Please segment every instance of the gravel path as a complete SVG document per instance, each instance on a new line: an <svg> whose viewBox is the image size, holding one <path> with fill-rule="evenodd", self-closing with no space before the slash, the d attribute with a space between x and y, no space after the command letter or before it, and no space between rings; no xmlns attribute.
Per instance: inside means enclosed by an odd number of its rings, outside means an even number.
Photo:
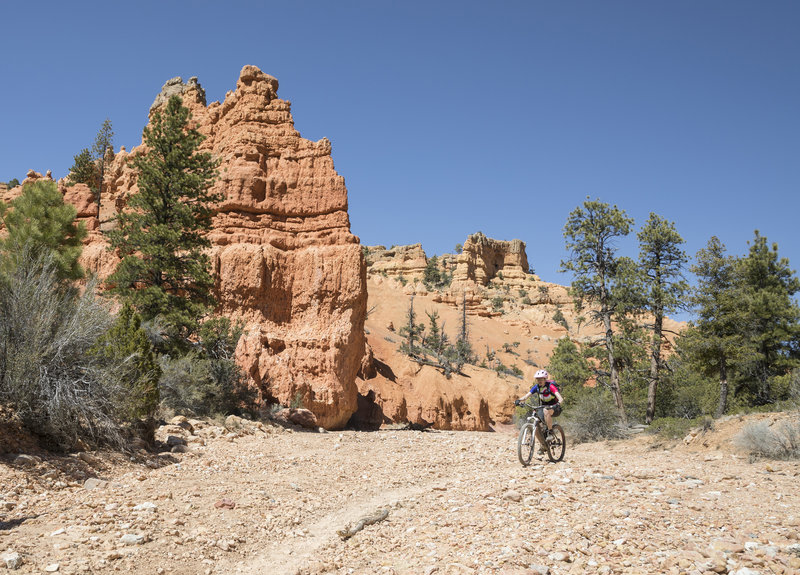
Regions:
<svg viewBox="0 0 800 575"><path fill-rule="evenodd" d="M797 486L800 465L795 462L750 462L727 449L655 448L650 438L569 446L564 462L554 465L539 459L525 469L516 460L516 437L510 433L382 431L378 432L288 433L265 427L234 432L195 421L190 431L172 425L159 431L163 440L179 437L188 443L188 451L133 462L108 454L86 454L57 458L6 458L0 469L0 570L7 565L21 573L122 573L417 574L727 573L800 573L800 492ZM390 515L343 541L336 533L387 506Z"/></svg>

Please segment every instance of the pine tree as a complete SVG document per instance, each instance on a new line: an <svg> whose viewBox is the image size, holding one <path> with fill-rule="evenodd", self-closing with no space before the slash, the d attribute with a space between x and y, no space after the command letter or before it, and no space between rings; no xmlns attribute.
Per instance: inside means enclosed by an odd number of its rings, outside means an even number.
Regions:
<svg viewBox="0 0 800 575"><path fill-rule="evenodd" d="M689 287L683 277L683 270L689 259L680 247L685 242L675 229L674 223L668 222L652 212L649 218L638 235L640 246L639 263L640 269L644 276L644 286L646 293L643 306L652 314L653 323L650 327L652 334L650 349L650 364L646 414L646 423L650 424L655 416L656 395L663 363L661 351L664 342L663 323L665 315L685 306L683 302Z"/></svg>
<svg viewBox="0 0 800 575"><path fill-rule="evenodd" d="M792 297L800 290L800 283L786 258L779 258L777 243L768 246L767 239L756 230L748 255L740 259L737 271L742 287L745 332L750 352L741 366L742 372L757 383L755 391L756 403L763 404L774 401L769 381L775 376L785 374L792 368L800 365L800 309Z"/></svg>
<svg viewBox="0 0 800 575"><path fill-rule="evenodd" d="M462 310L461 323L458 336L455 343L456 355L456 371L460 373L464 365L468 363L474 363L476 358L469 340L469 328L467 320L466 305L466 293L462 292Z"/></svg>
<svg viewBox="0 0 800 575"><path fill-rule="evenodd" d="M564 228L567 249L570 253L569 259L561 262L561 270L574 273L571 288L578 310L584 309L584 302L590 305L586 309L590 322L602 325L605 333L604 342L609 372L609 384L613 393L620 418L627 423L620 386L620 380L614 345L614 322L623 318L629 306L627 301L630 295L626 287L635 268L622 261L616 254L615 240L629 234L634 221L624 211L599 201L591 201L587 198L585 202L570 213Z"/></svg>
<svg viewBox="0 0 800 575"><path fill-rule="evenodd" d="M698 371L709 377L719 377L719 400L715 416L721 417L728 408L730 371L741 355L744 343L742 319L739 312L741 301L736 273L736 259L727 255L725 245L714 235L705 247L696 254L696 264L690 268L697 277L698 284L689 299L698 318L678 337L677 346L680 355L684 358Z"/></svg>
<svg viewBox="0 0 800 575"><path fill-rule="evenodd" d="M118 251L122 261L108 280L112 291L130 302L145 320L162 317L174 341L186 338L196 330L199 320L212 309L214 302L211 292L213 284L208 255L203 251L211 245L204 233L210 229L214 202L222 201L221 195L210 192L218 163L207 153L197 151L203 136L188 126L190 112L176 95L167 102L165 109L154 112L151 125L143 130L145 153L134 158L132 164L138 174L138 192L129 198L127 209L117 217L118 228L109 233L112 248Z"/></svg>
<svg viewBox="0 0 800 575"><path fill-rule="evenodd" d="M89 186L92 191L97 195L96 182L97 167L89 150L84 147L78 155L74 156L74 163L70 170L68 177L69 184L83 183Z"/></svg>
<svg viewBox="0 0 800 575"><path fill-rule="evenodd" d="M120 311L113 326L99 341L94 351L112 365L120 366L119 375L128 396L120 399L125 408L128 419L143 418L152 418L159 404L159 395L158 382L161 372L150 342L141 324L141 318L127 301Z"/></svg>
<svg viewBox="0 0 800 575"><path fill-rule="evenodd" d="M0 217L8 233L0 242L0 248L7 256L6 263L14 264L15 258L27 249L28 255L37 258L51 252L58 276L61 280L75 280L83 277L83 271L78 262L82 249L82 240L87 234L84 224L75 222L77 212L74 206L64 203L63 198L55 183L51 181L40 180L23 186L22 194L13 200L9 206L0 202Z"/></svg>
<svg viewBox="0 0 800 575"><path fill-rule="evenodd" d="M108 162L113 159L113 140L114 134L110 120L107 118L103 123L97 134L91 150L84 148L78 155L74 156L74 163L70 170L68 178L71 184L82 183L88 185L94 194L96 202L100 205L105 175Z"/></svg>
<svg viewBox="0 0 800 575"><path fill-rule="evenodd" d="M592 372L588 362L583 356L576 345L568 338L562 338L558 342L550 358L548 370L559 385L563 396L570 401L575 399L591 376Z"/></svg>
<svg viewBox="0 0 800 575"><path fill-rule="evenodd" d="M399 335L403 336L407 339L400 347L401 351L412 357L418 357L421 353L421 348L416 342L420 339L425 327L416 322L416 315L413 306L414 297L410 297L409 307L407 313L407 323L398 330Z"/></svg>
<svg viewBox="0 0 800 575"><path fill-rule="evenodd" d="M100 205L106 171L108 163L113 160L113 140L114 134L110 120L106 118L96 136L92 149L92 154L96 166L95 187L94 189L98 206Z"/></svg>

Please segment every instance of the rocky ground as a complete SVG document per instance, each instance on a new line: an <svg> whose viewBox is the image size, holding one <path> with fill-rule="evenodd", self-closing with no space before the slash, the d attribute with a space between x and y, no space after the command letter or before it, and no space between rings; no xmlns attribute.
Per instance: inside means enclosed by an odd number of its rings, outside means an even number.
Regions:
<svg viewBox="0 0 800 575"><path fill-rule="evenodd" d="M752 462L735 452L730 441L733 420L689 444L666 445L642 434L630 440L570 446L564 461L554 465L538 459L527 469L518 464L513 427L496 433L387 430L376 432L294 432L258 425L227 429L207 422L177 422L158 431L161 439L176 445L175 451L131 460L113 454L82 453L66 456L4 455L0 470L0 568L23 573L135 572L140 573L398 574L737 573L800 573L798 462ZM375 521L345 540L338 534L367 516Z"/></svg>

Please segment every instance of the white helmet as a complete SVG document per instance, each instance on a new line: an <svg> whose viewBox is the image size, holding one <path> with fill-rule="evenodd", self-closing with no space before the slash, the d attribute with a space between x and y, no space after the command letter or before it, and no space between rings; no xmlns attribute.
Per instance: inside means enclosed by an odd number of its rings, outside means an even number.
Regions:
<svg viewBox="0 0 800 575"><path fill-rule="evenodd" d="M549 376L548 372L545 370L538 370L534 376L537 380L539 378L543 378L547 379Z"/></svg>

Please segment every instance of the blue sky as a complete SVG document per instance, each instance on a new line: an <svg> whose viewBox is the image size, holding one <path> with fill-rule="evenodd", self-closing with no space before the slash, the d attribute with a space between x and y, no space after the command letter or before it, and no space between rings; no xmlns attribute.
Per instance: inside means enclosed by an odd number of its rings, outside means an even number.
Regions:
<svg viewBox="0 0 800 575"><path fill-rule="evenodd" d="M29 168L65 177L76 153L89 146L105 117L113 121L116 145L138 146L150 104L168 78L197 76L212 102L234 88L242 65L253 64L280 80L279 96L292 102L296 127L306 139L330 138L335 165L348 187L352 231L367 245L422 243L428 255L448 252L478 230L493 238L525 240L531 265L544 280L568 284L569 277L556 272L565 253L562 229L569 212L589 196L620 206L641 225L652 211L676 223L691 256L716 234L734 254L744 254L756 228L797 268L800 258L797 228L800 175L800 3L792 1L746 2L732 0L456 2L380 1L217 2L172 0L128 2L0 2L0 79L0 181L23 177ZM634 238L619 245L623 254L637 255Z"/></svg>

